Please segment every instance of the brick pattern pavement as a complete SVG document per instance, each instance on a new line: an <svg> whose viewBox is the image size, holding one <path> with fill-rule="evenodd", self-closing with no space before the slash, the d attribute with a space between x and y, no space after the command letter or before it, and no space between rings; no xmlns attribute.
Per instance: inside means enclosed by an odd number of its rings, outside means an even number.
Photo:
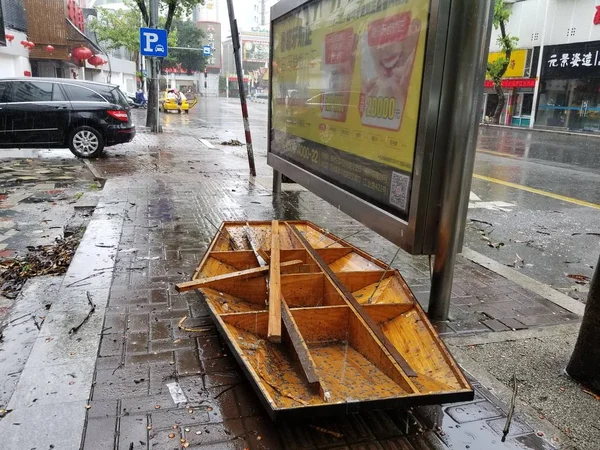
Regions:
<svg viewBox="0 0 600 450"><path fill-rule="evenodd" d="M266 189L252 183L242 174L239 161L213 156L180 156L166 160L188 158L193 164L209 168L189 180L180 175L148 174L111 179L105 187L105 199L128 203L102 334L84 443L84 449L182 449L182 438L191 448L238 449L329 448L342 449L431 448L427 442L443 442L461 423L487 430L491 439L498 441L499 422L505 414L480 386L469 417L441 413L442 407L434 412L439 428L427 432L427 417L412 411L377 412L309 422L273 424L265 415L256 397L214 327L199 293L177 294L173 283L189 279L207 248L215 232L209 221L217 224L224 220L309 219L341 236L363 229L361 225L307 192L287 192L275 200ZM458 265L452 308L454 319L443 333L487 332L574 320L569 313L474 264L462 260ZM425 301L428 288L428 267L425 259L401 255L396 264L420 299ZM351 241L384 260L390 260L396 248L365 229ZM178 381L189 402L184 405L175 405L165 384ZM541 441L524 423L511 439L528 439L536 444L531 448L543 448ZM177 323L186 316L185 326L200 329L196 332L182 332ZM343 435L339 437L313 429L314 424ZM100 161L106 171L111 171L111 160ZM229 170L214 170L212 164L219 164Z"/></svg>

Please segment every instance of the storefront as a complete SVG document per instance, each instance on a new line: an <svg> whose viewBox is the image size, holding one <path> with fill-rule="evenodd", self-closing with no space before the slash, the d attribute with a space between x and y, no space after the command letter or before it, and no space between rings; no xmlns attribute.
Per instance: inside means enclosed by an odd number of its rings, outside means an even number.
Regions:
<svg viewBox="0 0 600 450"><path fill-rule="evenodd" d="M525 49L519 49L512 52L509 64L500 85L503 89L505 102L499 123L504 125L523 126L529 126L533 101L533 93L535 85L535 78L529 78L531 71L531 50ZM486 79L484 86L484 104L482 122L489 122L494 115L498 102L498 97L491 80ZM493 61L505 55L501 52L489 53L488 62Z"/></svg>
<svg viewBox="0 0 600 450"><path fill-rule="evenodd" d="M591 132L600 132L600 41L570 44L560 45L551 45L544 48L539 99L535 125L539 126L565 129L574 131Z"/></svg>

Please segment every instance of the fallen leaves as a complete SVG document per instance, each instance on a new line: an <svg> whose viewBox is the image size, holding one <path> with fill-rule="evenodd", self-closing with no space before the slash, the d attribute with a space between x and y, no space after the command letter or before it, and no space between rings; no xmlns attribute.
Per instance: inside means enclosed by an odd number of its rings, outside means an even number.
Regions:
<svg viewBox="0 0 600 450"><path fill-rule="evenodd" d="M590 281L590 277L586 276L587 275L575 274L567 274L567 277L574 280L578 284L586 284Z"/></svg>
<svg viewBox="0 0 600 450"><path fill-rule="evenodd" d="M584 388L585 389L582 389L583 392L593 397L596 401L600 401L600 395L598 395L593 392L589 390Z"/></svg>
<svg viewBox="0 0 600 450"><path fill-rule="evenodd" d="M0 262L0 294L8 298L15 298L27 280L30 278L43 275L55 275L65 273L70 264L79 243L80 235L73 235L63 239L58 238L55 243L51 245L32 247L28 247L28 253L24 256Z"/></svg>
<svg viewBox="0 0 600 450"><path fill-rule="evenodd" d="M234 139L230 139L232 140L221 142L221 145L236 146L241 146L244 144L239 141L240 140Z"/></svg>

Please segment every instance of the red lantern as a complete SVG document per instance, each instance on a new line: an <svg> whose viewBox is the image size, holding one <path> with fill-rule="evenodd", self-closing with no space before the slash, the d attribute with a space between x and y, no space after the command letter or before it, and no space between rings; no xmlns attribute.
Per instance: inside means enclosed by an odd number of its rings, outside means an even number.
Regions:
<svg viewBox="0 0 600 450"><path fill-rule="evenodd" d="M93 53L92 52L89 48L81 46L74 49L72 52L73 57L78 61L82 61L92 57Z"/></svg>
<svg viewBox="0 0 600 450"><path fill-rule="evenodd" d="M29 49L33 49L35 46L35 44L33 42L29 41L28 40L27 44L26 44Z"/></svg>
<svg viewBox="0 0 600 450"><path fill-rule="evenodd" d="M55 48L51 45L47 45L45 48L46 51L51 54L54 52Z"/></svg>
<svg viewBox="0 0 600 450"><path fill-rule="evenodd" d="M6 40L10 42L12 42L13 41L15 37L14 35L10 33L6 33L5 36Z"/></svg>
<svg viewBox="0 0 600 450"><path fill-rule="evenodd" d="M102 65L106 62L100 56L96 55L94 55L88 59L88 63L93 66L97 67Z"/></svg>
<svg viewBox="0 0 600 450"><path fill-rule="evenodd" d="M28 41L24 40L23 39L20 43L22 46L27 47L28 47Z"/></svg>

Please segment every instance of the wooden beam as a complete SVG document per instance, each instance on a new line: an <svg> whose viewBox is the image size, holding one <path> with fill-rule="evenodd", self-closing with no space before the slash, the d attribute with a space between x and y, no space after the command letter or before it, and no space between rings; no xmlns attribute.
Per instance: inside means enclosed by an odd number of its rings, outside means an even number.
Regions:
<svg viewBox="0 0 600 450"><path fill-rule="evenodd" d="M305 378L310 389L318 393L324 402L328 402L331 398L331 394L323 381L318 375L316 369L316 365L305 342L286 302L282 296L282 319L287 336L289 339L289 346L299 364Z"/></svg>
<svg viewBox="0 0 600 450"><path fill-rule="evenodd" d="M384 334L378 325L364 310L360 304L348 290L321 257L310 244L302 234L297 231L294 226L290 228L313 258L325 273L336 286L356 312L371 329L381 343L408 377L416 377L417 375L407 362Z"/></svg>
<svg viewBox="0 0 600 450"><path fill-rule="evenodd" d="M240 282L246 279L262 275L270 270L270 266L264 266L262 267L254 268L231 273L216 276L208 278L198 279L187 282L180 283L175 285L177 292L183 292L193 290L203 287L207 287L220 281L240 278ZM280 266L292 266L302 264L303 260L295 260L283 263Z"/></svg>
<svg viewBox="0 0 600 450"><path fill-rule="evenodd" d="M269 341L276 343L281 343L281 306L280 251L279 222L275 219L272 223L272 231L270 263L269 280L269 319L267 336Z"/></svg>
<svg viewBox="0 0 600 450"><path fill-rule="evenodd" d="M251 248L260 267L261 266L267 266L267 260L263 258L259 251L259 247L257 241L256 243L256 238L247 221L244 228L245 236L250 245Z"/></svg>

